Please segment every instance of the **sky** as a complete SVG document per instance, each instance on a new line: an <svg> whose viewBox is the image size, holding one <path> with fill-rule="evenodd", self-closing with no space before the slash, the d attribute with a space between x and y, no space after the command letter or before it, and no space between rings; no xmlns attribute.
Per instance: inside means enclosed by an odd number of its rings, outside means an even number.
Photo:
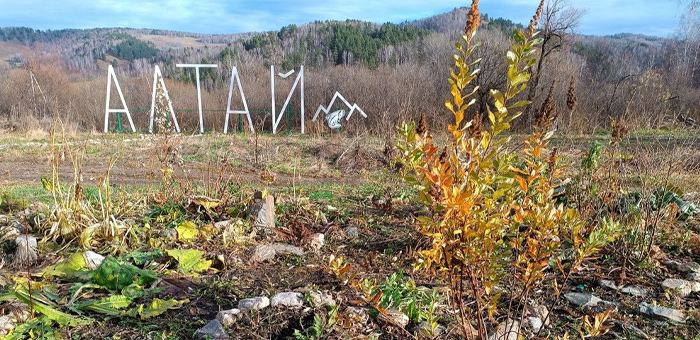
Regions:
<svg viewBox="0 0 700 340"><path fill-rule="evenodd" d="M295 0L234 0L226 1L204 0L27 0L0 0L0 27L21 26L44 30L50 29L112 27L146 28L220 34L275 30L292 23L297 25L315 21L355 19L379 23L392 22L398 23L430 16L450 11L456 7L468 6L471 1L437 0ZM636 33L664 37L670 37L678 27L680 12L677 0L568 0L572 6L586 11L577 32L590 35L606 35L618 33ZM480 0L480 11L492 17L500 17L527 24L537 5L538 0Z"/></svg>

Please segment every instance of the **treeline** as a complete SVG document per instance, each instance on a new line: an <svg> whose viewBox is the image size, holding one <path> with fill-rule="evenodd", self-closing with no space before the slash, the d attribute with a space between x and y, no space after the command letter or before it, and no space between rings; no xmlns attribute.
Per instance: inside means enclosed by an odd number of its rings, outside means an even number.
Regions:
<svg viewBox="0 0 700 340"><path fill-rule="evenodd" d="M193 109L197 106L192 84L196 81L194 69L176 68L176 63L212 63L220 66L215 69L201 69L200 77L209 109L224 111L232 67L237 66L252 110L270 110L269 66L274 65L277 73L306 66L306 112L314 112L319 105L325 105L336 90L362 107L370 117L343 131L368 131L386 133L401 120L416 118L425 112L434 124L444 124L447 118L442 107L454 43L463 29L467 10L458 8L440 16L399 24L375 24L353 21L316 22L304 25L288 25L277 31L236 35L206 35L153 30L111 29L48 31L11 28L0 29L0 36L32 44L35 54L23 56L24 64L13 57L15 68L0 72L0 104L0 120L39 121L55 113L68 115L81 129L98 129L104 112L104 87L107 63L114 64L127 97L134 98L130 108L148 108L153 64L159 64L178 109ZM612 120L624 119L631 125L646 128L693 126L700 117L700 42L625 34L606 37L592 37L573 34L575 13L562 11L541 35L546 38L539 53L546 56L533 69L533 79L522 99L534 101L523 118L518 120L516 129L525 129L551 88L561 116L558 129L577 133L589 133L608 128ZM522 26L507 19L484 17L477 38L482 44L474 57L480 59L476 111L469 114L485 113L490 103L486 89L503 87L506 62L503 56L510 44L511 33ZM198 47L158 48L142 39L148 35L197 38L202 44ZM574 113L567 109L567 93L572 85L575 89L579 103ZM220 129L221 116L209 118L209 129ZM279 80L280 93L286 94L292 81ZM43 93L36 91L36 85L41 85ZM293 97L291 105L300 105Z"/></svg>

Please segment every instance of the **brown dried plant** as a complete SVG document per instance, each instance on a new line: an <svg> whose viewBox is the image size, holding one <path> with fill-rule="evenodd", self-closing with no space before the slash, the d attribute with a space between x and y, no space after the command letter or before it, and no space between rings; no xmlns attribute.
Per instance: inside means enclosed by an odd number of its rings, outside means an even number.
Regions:
<svg viewBox="0 0 700 340"><path fill-rule="evenodd" d="M536 119L537 128L544 130L548 130L556 120L559 114L553 96L555 85L553 81L548 94L539 111L537 112L535 117Z"/></svg>

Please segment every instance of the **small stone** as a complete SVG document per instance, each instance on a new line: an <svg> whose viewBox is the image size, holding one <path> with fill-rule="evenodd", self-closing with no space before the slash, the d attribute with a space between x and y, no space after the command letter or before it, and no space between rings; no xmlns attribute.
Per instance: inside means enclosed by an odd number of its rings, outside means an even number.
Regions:
<svg viewBox="0 0 700 340"><path fill-rule="evenodd" d="M240 310L235 308L228 310L220 311L217 313L216 320L217 320L225 327L231 326L235 321L236 317L240 312Z"/></svg>
<svg viewBox="0 0 700 340"><path fill-rule="evenodd" d="M545 326L549 325L551 320L548 309L543 305L534 304L530 304L528 307L528 311L532 317L535 317L541 320L545 320L544 324Z"/></svg>
<svg viewBox="0 0 700 340"><path fill-rule="evenodd" d="M602 287L604 287L613 290L618 290L619 288L615 283L614 281L610 280L600 279L599 281L598 279L598 284Z"/></svg>
<svg viewBox="0 0 700 340"><path fill-rule="evenodd" d="M94 270L101 265L105 257L99 254L92 251L86 251L82 254L86 262L86 268L90 270Z"/></svg>
<svg viewBox="0 0 700 340"><path fill-rule="evenodd" d="M299 307L303 306L304 301L303 300L303 294L294 292L282 292L275 295L271 297L270 302L270 306L274 307L278 305L282 306L293 307Z"/></svg>
<svg viewBox="0 0 700 340"><path fill-rule="evenodd" d="M378 319L383 322L387 323L403 328L407 326L410 320L408 316L400 311L392 309L388 309L383 313L378 314Z"/></svg>
<svg viewBox="0 0 700 340"><path fill-rule="evenodd" d="M0 215L0 226L4 226L8 225L9 221L9 219L7 215Z"/></svg>
<svg viewBox="0 0 700 340"><path fill-rule="evenodd" d="M497 326L495 332L489 338L489 340L518 340L519 336L518 331L520 327L520 323L514 320L508 319Z"/></svg>
<svg viewBox="0 0 700 340"><path fill-rule="evenodd" d="M7 335L15 328L15 324L11 320L10 316L3 316L1 317L0 318L0 337L3 336Z"/></svg>
<svg viewBox="0 0 700 340"><path fill-rule="evenodd" d="M331 295L326 293L311 291L313 292L309 292L310 299L313 305L313 307L328 306L336 306L336 303Z"/></svg>
<svg viewBox="0 0 700 340"><path fill-rule="evenodd" d="M639 307L639 311L644 314L655 316L662 317L669 320L680 323L685 323L686 317L685 313L682 311L665 307L651 305L645 302L642 302Z"/></svg>
<svg viewBox="0 0 700 340"><path fill-rule="evenodd" d="M253 246L249 251L249 262L256 263L274 259L277 254L282 254L289 253L300 256L303 255L303 250L300 248L295 246L279 243L274 244L260 245Z"/></svg>
<svg viewBox="0 0 700 340"><path fill-rule="evenodd" d="M240 300L238 304L238 309L242 312L253 310L259 310L267 307L270 305L270 301L267 297L259 297Z"/></svg>
<svg viewBox="0 0 700 340"><path fill-rule="evenodd" d="M416 326L412 329L412 333L417 333L432 338L440 335L446 332L446 327L440 324L436 324L435 329L431 331L431 327L427 321L422 321Z"/></svg>
<svg viewBox="0 0 700 340"><path fill-rule="evenodd" d="M194 339L200 339L204 340L205 339L217 340L230 339L219 320L215 319L203 327L197 330L194 334Z"/></svg>
<svg viewBox="0 0 700 340"><path fill-rule="evenodd" d="M678 261L670 260L666 260L662 262L665 266L673 270L683 272L684 270L687 271L687 268L679 263Z"/></svg>
<svg viewBox="0 0 700 340"><path fill-rule="evenodd" d="M582 307L586 307L595 306L599 303L604 302L601 299L591 294L574 292L570 292L570 293L563 294L567 300L571 303L578 306Z"/></svg>
<svg viewBox="0 0 700 340"><path fill-rule="evenodd" d="M661 284L663 288L670 290L674 293L681 297L685 297L694 291L690 281L679 279L665 279Z"/></svg>
<svg viewBox="0 0 700 340"><path fill-rule="evenodd" d="M222 231L227 229L228 227L232 225L232 222L229 220L223 220L225 221L221 221L214 223L214 227L217 229Z"/></svg>
<svg viewBox="0 0 700 340"><path fill-rule="evenodd" d="M351 239L353 239L359 237L359 232L357 228L355 227L348 227L345 231L346 236Z"/></svg>
<svg viewBox="0 0 700 340"><path fill-rule="evenodd" d="M648 294L648 290L640 286L633 285L631 286L626 286L620 289L621 292L627 294L634 296L641 297L646 297Z"/></svg>
<svg viewBox="0 0 700 340"><path fill-rule="evenodd" d="M527 319L529 323L532 328L533 332L537 333L538 332L544 327L542 320L538 317L527 317Z"/></svg>
<svg viewBox="0 0 700 340"><path fill-rule="evenodd" d="M15 229L21 234L31 233L32 232L31 227L23 225L23 224L16 220L13 220L12 224Z"/></svg>
<svg viewBox="0 0 700 340"><path fill-rule="evenodd" d="M160 236L169 240L177 240L178 236L177 231L174 229L167 229L166 230L162 230L159 234Z"/></svg>
<svg viewBox="0 0 700 340"><path fill-rule="evenodd" d="M22 264L31 264L35 263L38 259L37 246L37 241L35 237L31 236L20 236L15 239L15 260L19 261Z"/></svg>
<svg viewBox="0 0 700 340"><path fill-rule="evenodd" d="M700 273L696 272L692 272L694 273L689 273L686 277L687 280L692 281L700 281Z"/></svg>
<svg viewBox="0 0 700 340"><path fill-rule="evenodd" d="M325 242L325 237L323 233L316 233L312 235L311 240L309 246L312 251L317 252L322 248Z"/></svg>
<svg viewBox="0 0 700 340"><path fill-rule="evenodd" d="M700 273L700 264L699 264L696 262L691 261L691 262L686 263L684 266L687 271L694 273Z"/></svg>
<svg viewBox="0 0 700 340"><path fill-rule="evenodd" d="M694 281L689 281L689 284L691 288L691 291L695 293L696 292L700 292L700 282Z"/></svg>

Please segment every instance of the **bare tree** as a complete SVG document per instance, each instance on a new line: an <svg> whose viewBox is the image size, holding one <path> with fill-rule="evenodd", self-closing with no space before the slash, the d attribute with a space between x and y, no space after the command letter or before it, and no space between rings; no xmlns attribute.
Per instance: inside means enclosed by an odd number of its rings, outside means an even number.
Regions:
<svg viewBox="0 0 700 340"><path fill-rule="evenodd" d="M530 88L527 94L527 100L533 101L537 98L541 76L545 71L551 54L561 50L566 46L569 41L569 36L573 34L575 30L578 26L582 17L586 13L582 9L571 7L568 0L554 0L548 3L543 13L543 18L540 29L540 36L543 40L540 46L540 54L537 66L533 71L530 83ZM537 105L530 105L526 112L528 126L532 123L532 109Z"/></svg>

